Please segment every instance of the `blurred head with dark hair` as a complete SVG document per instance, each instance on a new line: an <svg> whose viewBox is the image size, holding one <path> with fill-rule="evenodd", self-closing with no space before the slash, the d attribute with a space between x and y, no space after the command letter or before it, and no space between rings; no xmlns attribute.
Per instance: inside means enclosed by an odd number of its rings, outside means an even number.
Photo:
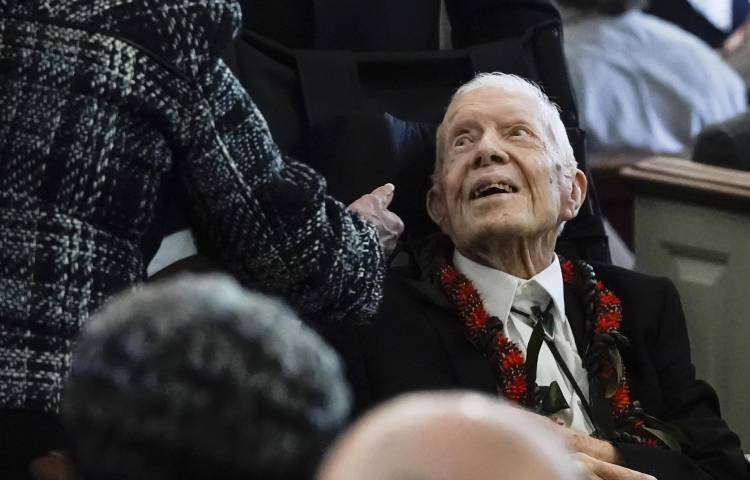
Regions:
<svg viewBox="0 0 750 480"><path fill-rule="evenodd" d="M558 4L565 8L575 9L585 13L594 13L608 15L620 15L631 9L644 8L648 5L648 0L557 0Z"/></svg>
<svg viewBox="0 0 750 480"><path fill-rule="evenodd" d="M247 292L232 280L222 276L184 276L120 296L105 307L84 330L77 345L64 399L63 420L70 436L73 469L77 478L88 480L131 479L234 479L293 480L310 479L324 447L343 423L349 411L349 396L335 352L282 304L263 295Z"/></svg>

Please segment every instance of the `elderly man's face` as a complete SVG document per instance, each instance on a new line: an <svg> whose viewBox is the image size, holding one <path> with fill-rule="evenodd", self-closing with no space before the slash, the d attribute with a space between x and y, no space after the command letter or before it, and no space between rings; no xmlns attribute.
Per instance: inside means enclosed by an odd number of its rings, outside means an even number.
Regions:
<svg viewBox="0 0 750 480"><path fill-rule="evenodd" d="M575 216L580 202L572 197L570 180L562 177L559 165L550 158L550 138L544 125L537 101L526 94L508 91L493 87L483 87L461 95L450 106L443 122L443 143L444 163L435 187L428 196L428 207L431 217L464 253L477 247L477 242L509 238L533 238L547 234L554 234L559 224Z"/></svg>

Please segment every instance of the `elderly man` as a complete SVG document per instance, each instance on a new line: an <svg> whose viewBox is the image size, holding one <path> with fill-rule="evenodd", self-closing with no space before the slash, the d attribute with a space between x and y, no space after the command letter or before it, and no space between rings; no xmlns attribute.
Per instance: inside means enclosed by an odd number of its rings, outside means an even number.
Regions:
<svg viewBox="0 0 750 480"><path fill-rule="evenodd" d="M586 176L578 169L557 109L537 87L515 76L485 73L459 89L448 108L438 133L436 166L426 208L444 234L411 248L410 264L388 273L384 306L373 324L355 332L360 345L349 350L360 352L348 362L360 409L380 400L413 390L463 388L499 394L551 418L569 438L573 449L604 462L651 474L662 480L692 478L750 478L738 439L721 419L715 391L695 377L683 313L671 282L612 267L555 256L555 241L565 222L575 217L586 195ZM624 478L614 473L604 478Z"/></svg>
<svg viewBox="0 0 750 480"><path fill-rule="evenodd" d="M457 479L488 480L512 479L517 480L547 479L552 480L583 480L583 472L569 456L561 438L545 427L541 418L501 401L475 393L436 393L407 394L381 406L357 422L339 441L322 466L318 480L401 480L410 479L453 480Z"/></svg>

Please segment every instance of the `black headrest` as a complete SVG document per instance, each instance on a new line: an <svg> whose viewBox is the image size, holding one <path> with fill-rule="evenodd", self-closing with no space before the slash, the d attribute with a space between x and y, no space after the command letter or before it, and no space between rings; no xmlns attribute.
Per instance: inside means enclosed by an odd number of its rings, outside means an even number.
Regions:
<svg viewBox="0 0 750 480"><path fill-rule="evenodd" d="M314 127L310 137L312 157L321 161L315 165L327 179L329 190L333 196L347 203L383 184L390 182L396 186L396 193L391 208L403 219L408 233L420 235L433 232L437 228L428 217L425 206L426 194L430 187L430 179L435 157L435 139L436 125L425 123L405 121L386 113L381 116L355 114L333 118Z"/></svg>

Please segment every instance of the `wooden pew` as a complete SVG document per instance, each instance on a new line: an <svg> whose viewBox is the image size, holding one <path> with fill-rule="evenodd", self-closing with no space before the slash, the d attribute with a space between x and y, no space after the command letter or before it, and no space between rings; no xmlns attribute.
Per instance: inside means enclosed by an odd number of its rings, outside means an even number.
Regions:
<svg viewBox="0 0 750 480"><path fill-rule="evenodd" d="M635 195L635 249L637 270L671 278L680 292L687 319L694 363L699 376L709 381L716 389L721 400L723 416L741 437L745 445L750 445L750 357L747 346L750 341L750 173L705 165L681 159L662 157L654 157L624 168L620 175L632 185Z"/></svg>

